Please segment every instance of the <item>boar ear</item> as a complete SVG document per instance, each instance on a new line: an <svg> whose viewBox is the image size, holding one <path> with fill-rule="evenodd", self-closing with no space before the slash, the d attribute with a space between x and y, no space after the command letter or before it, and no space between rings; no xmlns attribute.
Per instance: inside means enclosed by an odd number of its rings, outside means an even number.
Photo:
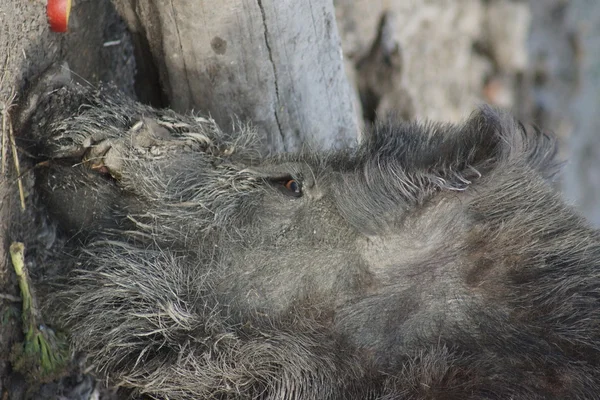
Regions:
<svg viewBox="0 0 600 400"><path fill-rule="evenodd" d="M509 114L488 106L483 106L476 111L462 124L418 123L399 123L388 121L379 124L372 134L368 136L365 145L367 156L397 163L407 170L446 175L451 172L460 174L473 168L483 174L498 167L504 163L526 165L540 172L546 177L550 177L557 171L555 157L557 150L556 142L553 136L534 128L528 129Z"/></svg>
<svg viewBox="0 0 600 400"><path fill-rule="evenodd" d="M464 136L474 138L474 142L483 150L492 153L482 156L489 159L493 158L498 163L506 162L510 163L521 162L541 173L546 178L552 178L556 173L560 164L555 160L557 151L557 142L554 136L535 127L526 127L509 114L484 105L478 111L474 112L464 125L463 132ZM475 164L478 162L473 160Z"/></svg>
<svg viewBox="0 0 600 400"><path fill-rule="evenodd" d="M386 185L385 192L390 191L390 199L397 198L398 193L403 197L413 201L427 196L436 189L465 191L475 179L508 165L537 170L546 178L552 177L557 170L554 158L556 151L556 142L551 136L534 129L527 130L510 115L489 107L482 107L471 115L464 124L416 123L400 123L389 121L378 124L373 132L367 135L359 153L360 161L371 181L377 182L377 178Z"/></svg>

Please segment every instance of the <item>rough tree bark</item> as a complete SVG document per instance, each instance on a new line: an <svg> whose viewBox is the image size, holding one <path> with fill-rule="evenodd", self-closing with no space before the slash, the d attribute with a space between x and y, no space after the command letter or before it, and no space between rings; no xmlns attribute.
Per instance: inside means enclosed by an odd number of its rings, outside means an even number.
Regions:
<svg viewBox="0 0 600 400"><path fill-rule="evenodd" d="M231 126L232 115L254 123L272 151L294 151L305 145L321 148L346 147L356 141L358 126L351 88L344 74L342 55L332 0L226 0L218 1L176 0L114 0L136 37L138 46L144 47L137 54L148 52L152 55L169 107L181 112L196 110L209 113L223 127ZM145 65L142 72L152 72L152 68Z"/></svg>

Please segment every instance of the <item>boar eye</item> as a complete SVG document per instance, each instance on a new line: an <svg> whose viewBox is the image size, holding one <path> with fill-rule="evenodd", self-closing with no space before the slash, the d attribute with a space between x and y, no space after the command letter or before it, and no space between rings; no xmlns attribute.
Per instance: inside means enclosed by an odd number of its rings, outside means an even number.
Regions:
<svg viewBox="0 0 600 400"><path fill-rule="evenodd" d="M300 183L293 179L289 179L291 180L284 181L284 186L290 193L291 194L295 196L299 196L302 194L301 189Z"/></svg>
<svg viewBox="0 0 600 400"><path fill-rule="evenodd" d="M300 180L294 179L290 176L281 176L283 177L269 179L271 185L275 187L284 194L288 196L295 197L301 197L303 193L302 192L302 184Z"/></svg>

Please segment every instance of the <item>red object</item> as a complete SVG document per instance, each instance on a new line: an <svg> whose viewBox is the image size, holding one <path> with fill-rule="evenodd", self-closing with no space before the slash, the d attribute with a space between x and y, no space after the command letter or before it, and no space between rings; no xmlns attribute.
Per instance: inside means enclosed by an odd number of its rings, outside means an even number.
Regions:
<svg viewBox="0 0 600 400"><path fill-rule="evenodd" d="M46 9L48 21L50 25L51 30L55 32L66 32L68 28L68 23L71 7L71 0L48 0Z"/></svg>

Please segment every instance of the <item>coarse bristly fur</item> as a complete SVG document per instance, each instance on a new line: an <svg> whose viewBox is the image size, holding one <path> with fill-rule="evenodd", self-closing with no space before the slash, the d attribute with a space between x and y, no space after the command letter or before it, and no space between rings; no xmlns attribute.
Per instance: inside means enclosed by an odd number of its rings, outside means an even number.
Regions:
<svg viewBox="0 0 600 400"><path fill-rule="evenodd" d="M356 149L262 157L251 128L237 124L230 135L206 118L153 109L135 102L110 89L88 89L57 76L42 79L24 104L19 122L21 143L41 162L36 169L36 189L65 242L52 261L63 272L54 279L37 282L48 319L68 329L74 349L87 353L97 375L131 395L167 399L490 399L600 398L600 241L597 233L565 203L548 182L555 172L555 142L543 132L525 130L509 116L484 107L460 125L383 122L373 129Z"/></svg>

